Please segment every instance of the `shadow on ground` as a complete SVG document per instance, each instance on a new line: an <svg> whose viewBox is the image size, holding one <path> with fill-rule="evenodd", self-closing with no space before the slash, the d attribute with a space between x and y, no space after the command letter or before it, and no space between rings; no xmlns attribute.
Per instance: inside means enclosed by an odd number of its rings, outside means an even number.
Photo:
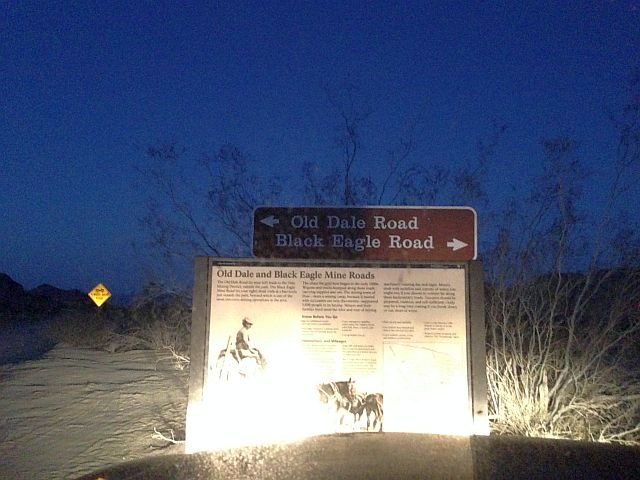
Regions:
<svg viewBox="0 0 640 480"><path fill-rule="evenodd" d="M640 471L640 448L615 445L557 440L510 437L453 437L413 434L389 433L376 434L357 433L351 434L314 437L301 442L284 446L255 447L212 453L159 456L110 468L80 478L84 480L103 478L111 480L128 479L153 479L157 480L257 478L264 479L359 479L438 479L442 478L497 479L574 479L581 478L616 479L637 478Z"/></svg>
<svg viewBox="0 0 640 480"><path fill-rule="evenodd" d="M24 322L0 326L0 365L23 362L29 360L35 360L40 358L55 346L55 342L42 332L42 325L36 322Z"/></svg>

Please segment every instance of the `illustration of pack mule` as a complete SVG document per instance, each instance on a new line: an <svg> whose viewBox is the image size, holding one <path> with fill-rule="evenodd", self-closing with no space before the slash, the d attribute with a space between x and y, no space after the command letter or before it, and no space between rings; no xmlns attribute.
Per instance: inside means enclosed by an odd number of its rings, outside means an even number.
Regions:
<svg viewBox="0 0 640 480"><path fill-rule="evenodd" d="M345 421L348 415L352 415L351 411L354 405L356 399L355 390L355 383L351 378L346 381L341 381L324 383L317 386L320 402L326 405L329 413L335 418L337 427L341 428L345 425Z"/></svg>
<svg viewBox="0 0 640 480"><path fill-rule="evenodd" d="M352 406L351 411L355 418L354 423L358 425L363 415L366 417L366 431L382 431L383 409L383 394L379 393L362 393L357 395L355 401Z"/></svg>

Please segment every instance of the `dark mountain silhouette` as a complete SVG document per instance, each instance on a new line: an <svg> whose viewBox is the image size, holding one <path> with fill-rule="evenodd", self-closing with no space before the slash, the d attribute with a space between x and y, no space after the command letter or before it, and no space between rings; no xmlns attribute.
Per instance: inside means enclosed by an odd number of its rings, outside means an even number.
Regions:
<svg viewBox="0 0 640 480"><path fill-rule="evenodd" d="M27 303L27 295L23 287L6 274L0 272L0 324L13 321L22 312L23 312Z"/></svg>
<svg viewBox="0 0 640 480"><path fill-rule="evenodd" d="M0 273L0 323L11 323L20 321L24 319L37 320L69 309L78 310L88 310L95 307L86 293L76 289L68 290L60 289L50 285L44 284L26 292L23 286L16 282L8 274Z"/></svg>

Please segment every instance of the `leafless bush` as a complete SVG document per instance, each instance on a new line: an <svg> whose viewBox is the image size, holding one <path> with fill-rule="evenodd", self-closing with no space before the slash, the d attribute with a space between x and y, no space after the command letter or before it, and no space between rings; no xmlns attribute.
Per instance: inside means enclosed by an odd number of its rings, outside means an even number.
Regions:
<svg viewBox="0 0 640 480"><path fill-rule="evenodd" d="M634 362L634 345L640 337L640 313L637 306L640 301L640 269L616 271L612 270L591 275L550 275L530 284L491 289L488 304L488 340L489 350L487 362L492 430L501 433L606 441L632 442L640 440L640 391L638 366Z"/></svg>
<svg viewBox="0 0 640 480"><path fill-rule="evenodd" d="M640 240L632 221L614 218L626 196L631 191L640 171L640 105L633 96L632 108L626 109L619 125L620 147L613 158L610 191L600 216L586 215L579 208L584 175L574 142L563 137L543 142L547 158L545 172L536 180L534 190L524 205L516 202L502 215L502 226L488 261L487 322L489 408L493 432L605 441L640 443L640 365L637 359L640 334Z"/></svg>
<svg viewBox="0 0 640 480"><path fill-rule="evenodd" d="M136 300L130 308L130 318L127 330L128 334L143 341L149 348L166 352L166 358L172 361L176 367L182 369L189 364L191 315L190 300L187 294L181 291L171 290L159 284L150 284Z"/></svg>

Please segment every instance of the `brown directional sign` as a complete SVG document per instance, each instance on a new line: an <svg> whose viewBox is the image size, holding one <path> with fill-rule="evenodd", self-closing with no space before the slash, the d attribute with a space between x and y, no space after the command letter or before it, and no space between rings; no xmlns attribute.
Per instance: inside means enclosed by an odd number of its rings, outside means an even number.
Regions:
<svg viewBox="0 0 640 480"><path fill-rule="evenodd" d="M464 261L476 259L477 253L476 211L468 207L262 207L254 210L253 254L257 257L268 258L401 260L412 261Z"/></svg>

